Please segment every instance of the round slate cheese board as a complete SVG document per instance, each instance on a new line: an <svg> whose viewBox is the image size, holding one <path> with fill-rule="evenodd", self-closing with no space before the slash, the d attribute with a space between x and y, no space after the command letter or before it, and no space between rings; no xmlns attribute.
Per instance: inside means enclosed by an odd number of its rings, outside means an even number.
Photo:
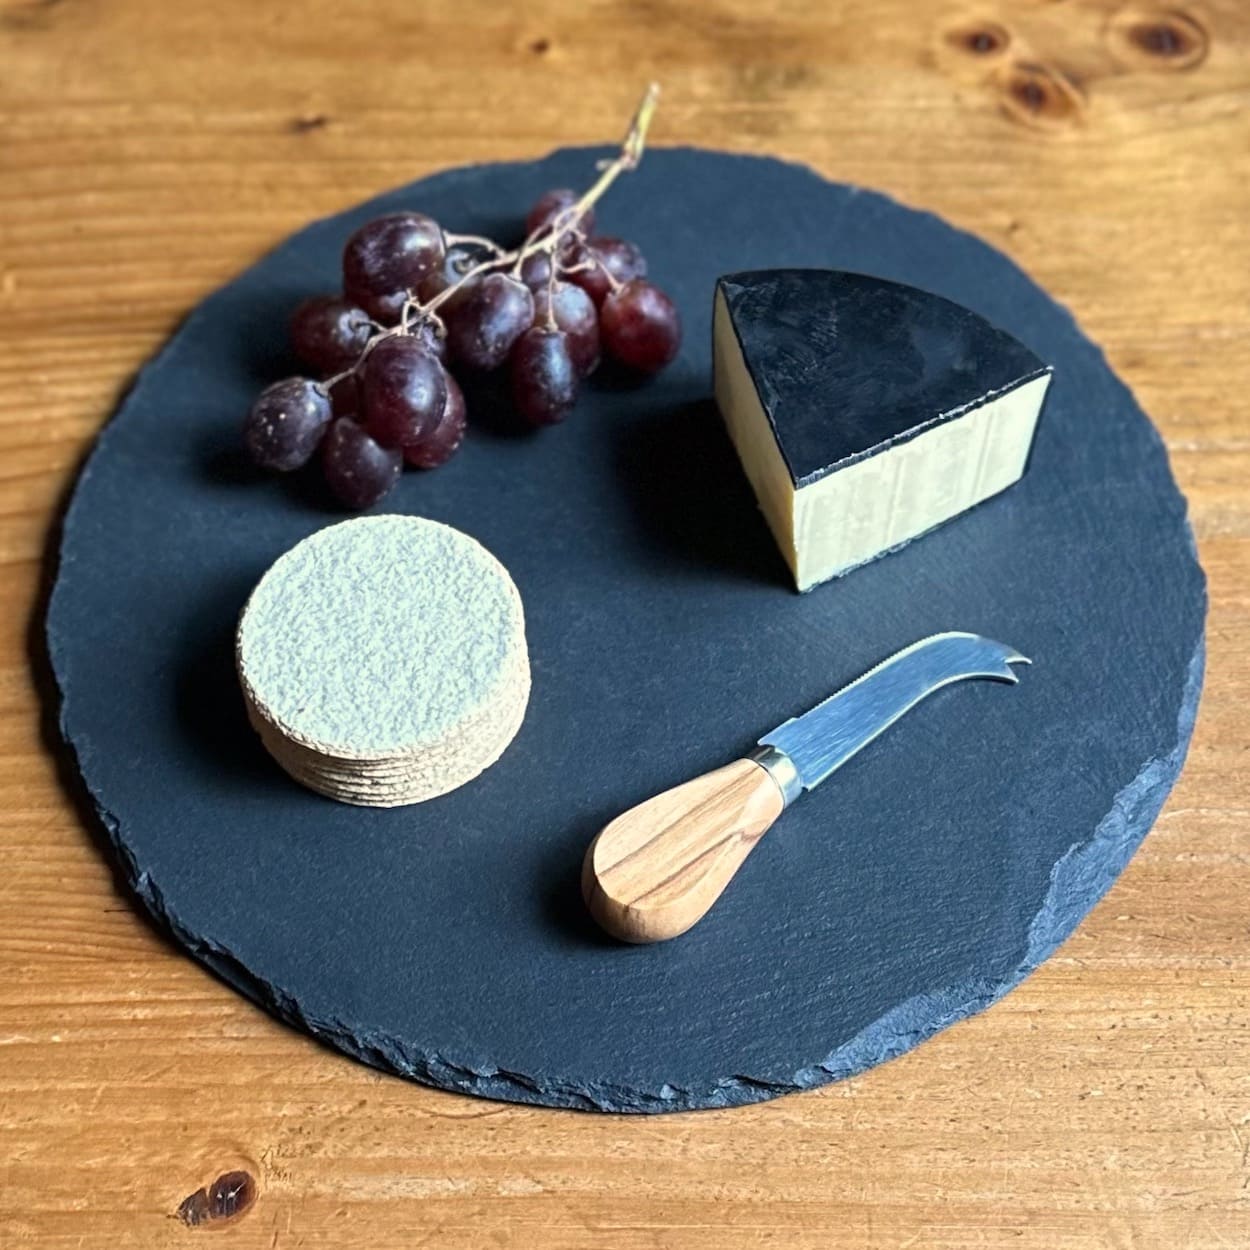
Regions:
<svg viewBox="0 0 1250 1250"><path fill-rule="evenodd" d="M246 596L277 556L339 516L305 480L260 478L243 465L240 417L261 385L297 370L285 344L286 318L301 297L332 287L347 233L380 210L417 207L456 230L508 237L524 207L550 186L586 184L601 150L559 151L541 162L453 169L306 228L199 307L140 378L87 461L66 517L47 628L64 733L134 897L187 951L268 1010L366 1063L454 1091L558 1107L649 1113L746 1103L848 1077L994 1001L1048 956L1110 885L1149 828L1181 767L1201 686L1205 589L1186 515L1157 432L1070 315L997 251L932 216L775 160L680 149L652 151L601 205L602 230L636 239L686 319L681 356L645 387L604 372L563 427L516 434L491 383L468 396L476 420L462 452L444 469L407 474L380 510L430 517L465 530L505 564L523 598L534 686L522 729L498 763L467 786L418 806L372 811L331 802L289 781L251 730L233 669L232 636ZM709 397L713 283L724 272L785 265L851 269L918 286L962 303L1014 335L1057 370L1027 474L1019 484L910 546L807 595L795 594ZM606 821L650 795L744 753L760 735L920 636L956 628L1004 640L1035 661L1015 690L977 682L936 695L784 816L706 919L681 939L645 948L615 944L588 920L577 884L584 847Z"/></svg>

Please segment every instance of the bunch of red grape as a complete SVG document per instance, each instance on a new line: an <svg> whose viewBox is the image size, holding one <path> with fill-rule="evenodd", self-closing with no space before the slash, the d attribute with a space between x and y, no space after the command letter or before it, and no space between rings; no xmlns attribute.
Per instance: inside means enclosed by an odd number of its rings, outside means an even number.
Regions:
<svg viewBox="0 0 1250 1250"><path fill-rule="evenodd" d="M556 189L542 196L526 218L526 241L511 252L482 237L450 235L428 216L414 212L394 213L369 222L349 238L343 254L343 294L310 298L295 311L291 326L292 347L317 376L279 380L261 393L247 416L243 437L250 456L261 467L285 472L302 467L318 454L327 485L338 500L350 509L366 509L390 491L405 464L433 469L453 456L464 438L467 406L455 373L508 368L516 412L531 427L563 421L575 403L582 381L598 366L602 352L644 375L663 369L677 354L681 335L679 316L668 296L646 280L646 263L637 246L622 239L594 236L594 195Z"/></svg>

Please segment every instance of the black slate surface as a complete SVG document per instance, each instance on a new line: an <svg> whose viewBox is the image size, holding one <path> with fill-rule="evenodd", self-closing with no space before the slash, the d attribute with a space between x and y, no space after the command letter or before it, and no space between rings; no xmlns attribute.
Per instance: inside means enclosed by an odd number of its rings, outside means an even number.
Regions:
<svg viewBox="0 0 1250 1250"><path fill-rule="evenodd" d="M237 455L239 417L260 384L288 370L283 327L294 301L333 283L341 240L372 213L411 204L462 230L500 232L545 188L588 180L598 151L563 151L537 163L452 170L303 231L198 308L140 380L98 442L68 512L47 629L66 733L135 897L195 956L268 1009L366 1062L454 1090L557 1106L648 1112L745 1103L840 1078L896 1054L1002 994L1050 953L1114 879L1150 825L1182 763L1200 686L1205 592L1184 511L1157 434L1072 318L999 253L928 215L772 160L663 149L617 185L603 211L604 229L636 238L686 317L682 355L654 385L632 390L607 378L565 427L516 438L479 394L481 421L456 461L430 475L408 474L387 507L446 520L479 538L510 567L525 600L535 688L524 727L505 757L470 787L417 808L365 812L300 791L268 758L247 726L231 667L231 630L248 590L277 555L336 516L298 482L254 478ZM1058 367L1026 480L922 541L807 596L795 596L709 401L711 295L718 274L788 264L858 269L934 290L976 310ZM605 820L655 791L740 755L757 736L916 637L954 627L1005 639L1035 660L1018 688L971 682L935 696L783 818L703 924L674 943L631 949L602 939L585 919L576 884L583 847Z"/></svg>
<svg viewBox="0 0 1250 1250"><path fill-rule="evenodd" d="M971 310L932 293L872 275L831 270L790 268L737 273L723 277L719 283L743 357L794 484L804 486L831 472L902 441L1045 372L1046 366L1024 345Z"/></svg>

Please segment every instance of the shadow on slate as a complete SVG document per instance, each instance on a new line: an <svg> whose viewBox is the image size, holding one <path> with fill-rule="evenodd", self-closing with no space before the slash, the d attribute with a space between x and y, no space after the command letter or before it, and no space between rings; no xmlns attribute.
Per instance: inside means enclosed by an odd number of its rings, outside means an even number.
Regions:
<svg viewBox="0 0 1250 1250"><path fill-rule="evenodd" d="M347 232L380 210L417 206L462 232L493 228L491 205L524 207L548 187L586 182L601 151L579 149L535 163L451 170L302 231L194 311L126 399L82 473L66 519L46 636L63 702L60 719L120 870L141 903L186 949L269 1010L362 1061L451 1090L549 1106L651 1112L744 1104L845 1076L895 1055L1000 996L1049 954L1109 886L1151 824L1182 764L1200 690L1205 592L1184 510L1157 433L1070 317L1002 255L933 217L776 161L687 150L655 150L603 205L603 230L636 239L684 314L686 339L674 366L645 387L595 384L566 425L535 435L513 435L498 384L486 384L464 451L438 472L406 475L385 508L440 519L476 536L508 566L524 598L535 686L524 726L504 758L470 786L419 807L377 812L337 805L290 784L250 735L230 670L230 633L248 590L276 556L332 519L310 483L252 478L230 448L257 385L287 368L286 314L300 297L332 287ZM911 547L804 597L794 594L709 404L711 293L719 273L785 264L851 268L927 288L965 304L1014 334L1058 370L1025 481ZM761 734L915 638L951 627L979 631L1016 645L1036 661L1017 688L971 683L937 695L784 816L704 922L672 944L624 948L588 924L576 892L583 848L605 820L658 790L737 757Z"/></svg>
<svg viewBox="0 0 1250 1250"><path fill-rule="evenodd" d="M275 769L258 736L251 730L244 705L239 697L234 662L234 630L229 608L223 608L223 597L220 592L204 614L195 616L182 628L188 644L185 662L175 676L172 692L178 729L184 739L188 759L194 759L198 767L247 778L258 787L285 789L289 783L282 772ZM224 601L233 605L239 593L237 586L229 586ZM241 591L246 598L250 585Z"/></svg>
<svg viewBox="0 0 1250 1250"><path fill-rule="evenodd" d="M725 433L715 402L710 397L677 409L646 412L618 428L614 459L620 488L631 500L639 541L651 547L657 560L716 570L786 588L790 576L776 548L734 450Z"/></svg>

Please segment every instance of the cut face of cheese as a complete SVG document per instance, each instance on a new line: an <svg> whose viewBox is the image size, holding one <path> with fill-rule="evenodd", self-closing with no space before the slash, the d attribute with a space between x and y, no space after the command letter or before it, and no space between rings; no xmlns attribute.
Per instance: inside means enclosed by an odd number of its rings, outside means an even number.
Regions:
<svg viewBox="0 0 1250 1250"><path fill-rule="evenodd" d="M965 308L927 292L874 277L828 270L781 269L727 275L718 282L714 314L714 371L717 402L757 499L801 591L849 571L923 534L1017 481L1024 470L1052 370L1018 341Z"/></svg>

